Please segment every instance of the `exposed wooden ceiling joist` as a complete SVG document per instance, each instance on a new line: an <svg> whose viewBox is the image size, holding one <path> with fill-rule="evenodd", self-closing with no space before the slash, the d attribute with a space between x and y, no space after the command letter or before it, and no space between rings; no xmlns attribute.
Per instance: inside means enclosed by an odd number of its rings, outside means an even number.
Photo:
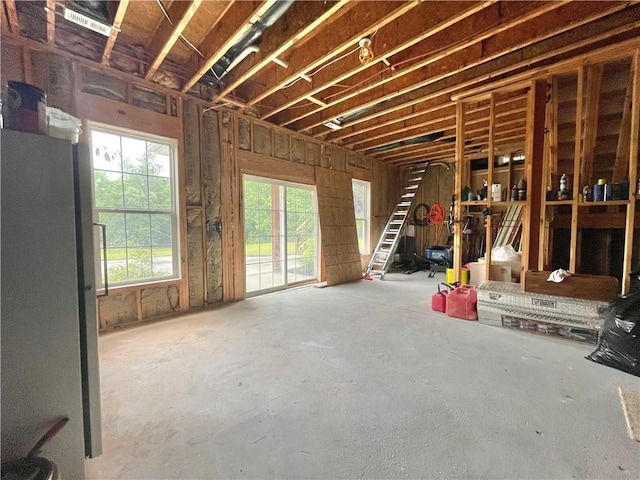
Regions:
<svg viewBox="0 0 640 480"><path fill-rule="evenodd" d="M348 4L350 0L339 0L328 2L314 2L310 5L301 3L296 3L269 29L263 35L260 41L260 50L253 58L244 60L233 72L234 80L225 86L217 95L217 99L223 99L237 87L255 75L290 48L296 42L304 41L305 37L311 33L320 25L339 13Z"/></svg>
<svg viewBox="0 0 640 480"><path fill-rule="evenodd" d="M181 1L172 3L167 12L173 24L168 27L162 24L157 30L147 49L151 54L156 56L149 67L145 76L146 79L151 79L176 43L204 0L191 0L189 1ZM231 7L233 1L228 1L228 7Z"/></svg>
<svg viewBox="0 0 640 480"><path fill-rule="evenodd" d="M46 0L47 25L47 43L50 45L55 45L55 1L53 0Z"/></svg>
<svg viewBox="0 0 640 480"><path fill-rule="evenodd" d="M640 4L629 1L545 1L517 2L492 0L439 2L401 1L337 0L326 2L297 0L287 8L275 0L173 0L165 0L167 21L156 0L121 1L115 14L114 29L102 53L84 57L106 73L117 67L143 85L164 92L179 91L221 104L368 155L396 165L435 159L449 161L456 152L455 125L456 100L464 99L469 143L458 147L479 158L488 147L487 89L509 88L508 96L496 95L494 145L502 148L522 141L519 129L525 97L517 90L534 78L569 68L578 68L587 52L591 62L611 62L629 55L640 46ZM36 11L24 0L3 0L2 35L22 35L53 51L73 46L74 41L59 42L62 22L47 14L47 37L43 37L42 19L29 23L25 13ZM375 58L364 65L358 60L358 40L370 37ZM136 71L125 70L122 65L134 62L108 62L117 36L119 56L138 62ZM89 36L78 27L77 45ZM247 57L245 45L255 47ZM617 148L616 155L624 158L624 150ZM65 54L79 55L69 48ZM74 31L65 27L65 35ZM46 0L49 7L56 0Z"/></svg>
<svg viewBox="0 0 640 480"><path fill-rule="evenodd" d="M15 0L3 0L3 4L6 12L10 29L11 32L16 34L20 33L20 27Z"/></svg>
<svg viewBox="0 0 640 480"><path fill-rule="evenodd" d="M185 83L181 89L183 93L189 91L212 66L248 31L250 27L272 7L276 0L266 0L262 2L240 1L234 3L234 8L229 10L216 24L202 43L200 50L204 53L205 59L198 69ZM196 63L200 63L197 54L193 54Z"/></svg>
<svg viewBox="0 0 640 480"><path fill-rule="evenodd" d="M305 95L315 95L359 73L371 68L379 68L382 60L391 57L416 44L423 41L462 20L476 13L494 2L477 2L468 4L453 2L446 2L439 5L438 11L433 11L429 3L423 3L415 10L409 12L398 21L382 27L376 34L375 43L371 46L375 49L377 44L382 42L377 37L397 40L383 43L387 47L375 53L374 61L361 65L349 57L335 63L330 70L319 72L314 78L317 86L309 86L299 82L291 88L288 92L292 99L283 103L278 101L278 106L262 115L262 119L268 119L294 105L303 99ZM422 29L419 33L407 26L411 21L415 22L417 18ZM383 64L382 70L390 68Z"/></svg>
<svg viewBox="0 0 640 480"><path fill-rule="evenodd" d="M459 49L457 45L444 50L434 57L435 61L430 58L422 63L423 67L399 78L394 76L394 82L380 81L370 86L348 94L329 104L328 108L315 108L311 114L298 115L279 124L289 125L294 130L303 132L327 122L335 118L356 113L364 108L368 108L386 100L390 100L418 89L521 49L626 7L629 2L607 2L597 3L593 2L585 4L568 3L523 25L523 28L502 31L485 42L467 41L465 49ZM485 35L478 35L482 39ZM468 32L463 33L468 36Z"/></svg>
<svg viewBox="0 0 640 480"><path fill-rule="evenodd" d="M312 73L348 50L354 48L361 38L369 36L419 5L419 1L415 0L406 3L396 2L359 2L348 12L334 22L331 29L320 29L314 37L310 39L307 48L298 48L291 52L287 59L288 67L284 69L273 67L270 72L261 72L250 86L247 92L248 104L253 105L272 95L293 82L298 80L302 74Z"/></svg>
<svg viewBox="0 0 640 480"><path fill-rule="evenodd" d="M120 0L113 22L111 33L106 42L101 61L102 65L107 65L108 63L119 32L119 30L125 18L126 11L129 4L129 0Z"/></svg>

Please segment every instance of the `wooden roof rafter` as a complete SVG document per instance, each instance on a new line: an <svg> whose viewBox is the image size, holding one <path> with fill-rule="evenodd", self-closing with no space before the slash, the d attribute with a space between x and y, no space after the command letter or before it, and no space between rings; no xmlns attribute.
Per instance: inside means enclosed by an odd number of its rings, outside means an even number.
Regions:
<svg viewBox="0 0 640 480"><path fill-rule="evenodd" d="M259 19L275 4L276 0L267 0L259 2L241 1L235 3L236 7L222 16L198 48L203 52L205 59L192 77L183 84L181 91L187 93L216 63L249 29ZM200 62L195 52L192 56L198 64Z"/></svg>
<svg viewBox="0 0 640 480"><path fill-rule="evenodd" d="M163 62L175 44L181 36L187 26L202 4L203 0L192 0L188 1L181 1L172 3L167 12L170 19L173 22L170 29L166 29L161 26L157 29L147 49L155 56L148 69L145 76L146 79L151 79ZM232 5L233 1L229 0L227 9Z"/></svg>
<svg viewBox="0 0 640 480"><path fill-rule="evenodd" d="M268 86L260 92L249 93L247 105L254 105L276 93L308 72L312 72L330 62L350 48L354 47L361 38L372 35L379 29L400 17L419 5L418 0L413 0L407 3L385 2L375 2L371 3L357 2L347 14L334 21L331 30L321 29L318 34L309 40L314 45L332 45L331 49L325 53L324 49L309 48L297 49L292 52L288 59L288 68L284 70L275 68L273 74L277 80L269 82ZM315 98L312 94L304 97ZM264 75L260 75L257 85Z"/></svg>
<svg viewBox="0 0 640 480"><path fill-rule="evenodd" d="M56 4L54 0L46 0L47 27L47 43L52 46L55 45L55 17L56 13L55 8L56 8Z"/></svg>
<svg viewBox="0 0 640 480"><path fill-rule="evenodd" d="M239 66L234 69L234 79L219 92L216 98L222 100L240 85L254 76L290 48L297 42L302 41L318 27L347 6L351 0L337 0L330 3L320 2L314 2L310 4L296 3L269 29L264 32L260 42L260 50L255 56L255 61L253 65L248 65L249 61L245 59Z"/></svg>
<svg viewBox="0 0 640 480"><path fill-rule="evenodd" d="M300 132L304 132L316 126L322 125L332 119L353 114L386 100L390 100L405 94L410 94L416 90L499 58L505 55L535 44L629 6L628 2L606 2L602 3L575 4L573 3L563 4L552 12L545 10L541 16L535 16L533 11L531 19L537 25L515 29L503 29L492 37L489 43L486 34L474 35L472 40L453 45L441 51L438 55L420 62L422 69L413 71L406 75L394 77L392 81L384 81L350 93L330 103L328 108L315 108L310 112L299 114L280 123ZM468 31L460 34L468 37ZM567 17L575 19L567 22ZM585 8L590 13L585 15ZM563 15L555 14L562 11Z"/></svg>
<svg viewBox="0 0 640 480"><path fill-rule="evenodd" d="M386 28L392 32L388 35L396 35L405 40L400 43L388 46L387 50L377 52L373 61L363 65L358 64L354 65L352 61L336 63L330 73L323 73L325 79L321 76L318 80L319 87L300 85L293 88L292 94L294 98L277 106L261 116L262 119L268 119L302 101L305 95L316 95L329 87L339 84L343 81L367 69L377 66L383 61L453 25L457 22L474 14L496 2L492 1L474 2L471 7L467 5L462 8L451 3L443 3L440 8L446 12L446 18L442 20L435 16L424 18L423 30L419 33L409 32L394 23L385 25L376 34L383 37ZM420 16L420 12L412 11L407 14ZM427 9L428 5L424 3L419 8Z"/></svg>
<svg viewBox="0 0 640 480"><path fill-rule="evenodd" d="M20 25L15 0L3 0L4 9L6 13L9 26L11 32L16 34L20 34Z"/></svg>
<svg viewBox="0 0 640 480"><path fill-rule="evenodd" d="M121 25L125 18L125 16L130 0L119 0L119 4L113 21L111 33L106 42L101 61L101 65L108 65L112 51L116 41Z"/></svg>

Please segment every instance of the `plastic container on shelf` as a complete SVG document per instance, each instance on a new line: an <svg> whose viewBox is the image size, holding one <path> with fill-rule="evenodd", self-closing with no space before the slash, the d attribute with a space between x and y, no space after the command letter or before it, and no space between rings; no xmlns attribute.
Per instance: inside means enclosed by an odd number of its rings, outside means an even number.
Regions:
<svg viewBox="0 0 640 480"><path fill-rule="evenodd" d="M81 120L61 110L47 106L46 113L48 129L48 136L69 140L73 143L78 143L80 134L82 133L81 124L82 126Z"/></svg>

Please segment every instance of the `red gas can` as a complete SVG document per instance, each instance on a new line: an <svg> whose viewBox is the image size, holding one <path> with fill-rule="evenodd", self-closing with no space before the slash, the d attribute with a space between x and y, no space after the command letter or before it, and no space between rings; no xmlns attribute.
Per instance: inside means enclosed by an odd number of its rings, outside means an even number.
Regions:
<svg viewBox="0 0 640 480"><path fill-rule="evenodd" d="M443 313L446 311L447 297L449 292L447 290L441 291L438 284L438 292L432 296L432 310Z"/></svg>
<svg viewBox="0 0 640 480"><path fill-rule="evenodd" d="M478 320L477 309L477 294L475 286L469 285L464 285L458 287L448 294L446 305L446 314L451 317L469 320Z"/></svg>

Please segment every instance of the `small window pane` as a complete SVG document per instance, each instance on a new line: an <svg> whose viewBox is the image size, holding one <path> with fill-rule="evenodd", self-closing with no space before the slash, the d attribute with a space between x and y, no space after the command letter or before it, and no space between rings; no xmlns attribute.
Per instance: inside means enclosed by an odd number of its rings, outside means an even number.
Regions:
<svg viewBox="0 0 640 480"><path fill-rule="evenodd" d="M155 247L171 247L173 235L172 235L171 214L162 215L164 214L155 214L151 216L151 233L152 245Z"/></svg>
<svg viewBox="0 0 640 480"><path fill-rule="evenodd" d="M123 181L121 173L96 170L94 171L95 201L96 207L117 208L123 206Z"/></svg>
<svg viewBox="0 0 640 480"><path fill-rule="evenodd" d="M151 248L147 247L145 248L137 247L128 250L128 261L127 259L128 276L129 280L140 279L147 279L152 277Z"/></svg>
<svg viewBox="0 0 640 480"><path fill-rule="evenodd" d="M123 167L123 171L127 173L134 173L143 175L147 175L146 143L145 141L126 137L122 137L122 147Z"/></svg>
<svg viewBox="0 0 640 480"><path fill-rule="evenodd" d="M172 250L170 246L168 247L152 247L152 273L153 277L162 277L171 276L173 273L173 265Z"/></svg>
<svg viewBox="0 0 640 480"><path fill-rule="evenodd" d="M148 190L147 177L143 175L124 174L124 188L125 206L129 208L147 208L149 205L149 194Z"/></svg>
<svg viewBox="0 0 640 480"><path fill-rule="evenodd" d="M91 141L93 157L93 168L97 169L122 172L120 136L98 131L92 131Z"/></svg>
<svg viewBox="0 0 640 480"><path fill-rule="evenodd" d="M134 246L142 246L146 247L151 245L151 239L150 216L149 214L126 214L126 228L127 246L131 247Z"/></svg>
<svg viewBox="0 0 640 480"><path fill-rule="evenodd" d="M147 146L148 174L151 175L165 177L169 178L171 175L171 171L170 150L168 145L152 143L148 143Z"/></svg>
<svg viewBox="0 0 640 480"><path fill-rule="evenodd" d="M171 182L169 178L157 177L149 176L149 207L152 209L170 209L172 204L171 197Z"/></svg>
<svg viewBox="0 0 640 480"><path fill-rule="evenodd" d="M112 213L100 212L99 217L99 222L106 225L107 248L117 247L123 247L126 245L125 222L124 214L120 213Z"/></svg>

